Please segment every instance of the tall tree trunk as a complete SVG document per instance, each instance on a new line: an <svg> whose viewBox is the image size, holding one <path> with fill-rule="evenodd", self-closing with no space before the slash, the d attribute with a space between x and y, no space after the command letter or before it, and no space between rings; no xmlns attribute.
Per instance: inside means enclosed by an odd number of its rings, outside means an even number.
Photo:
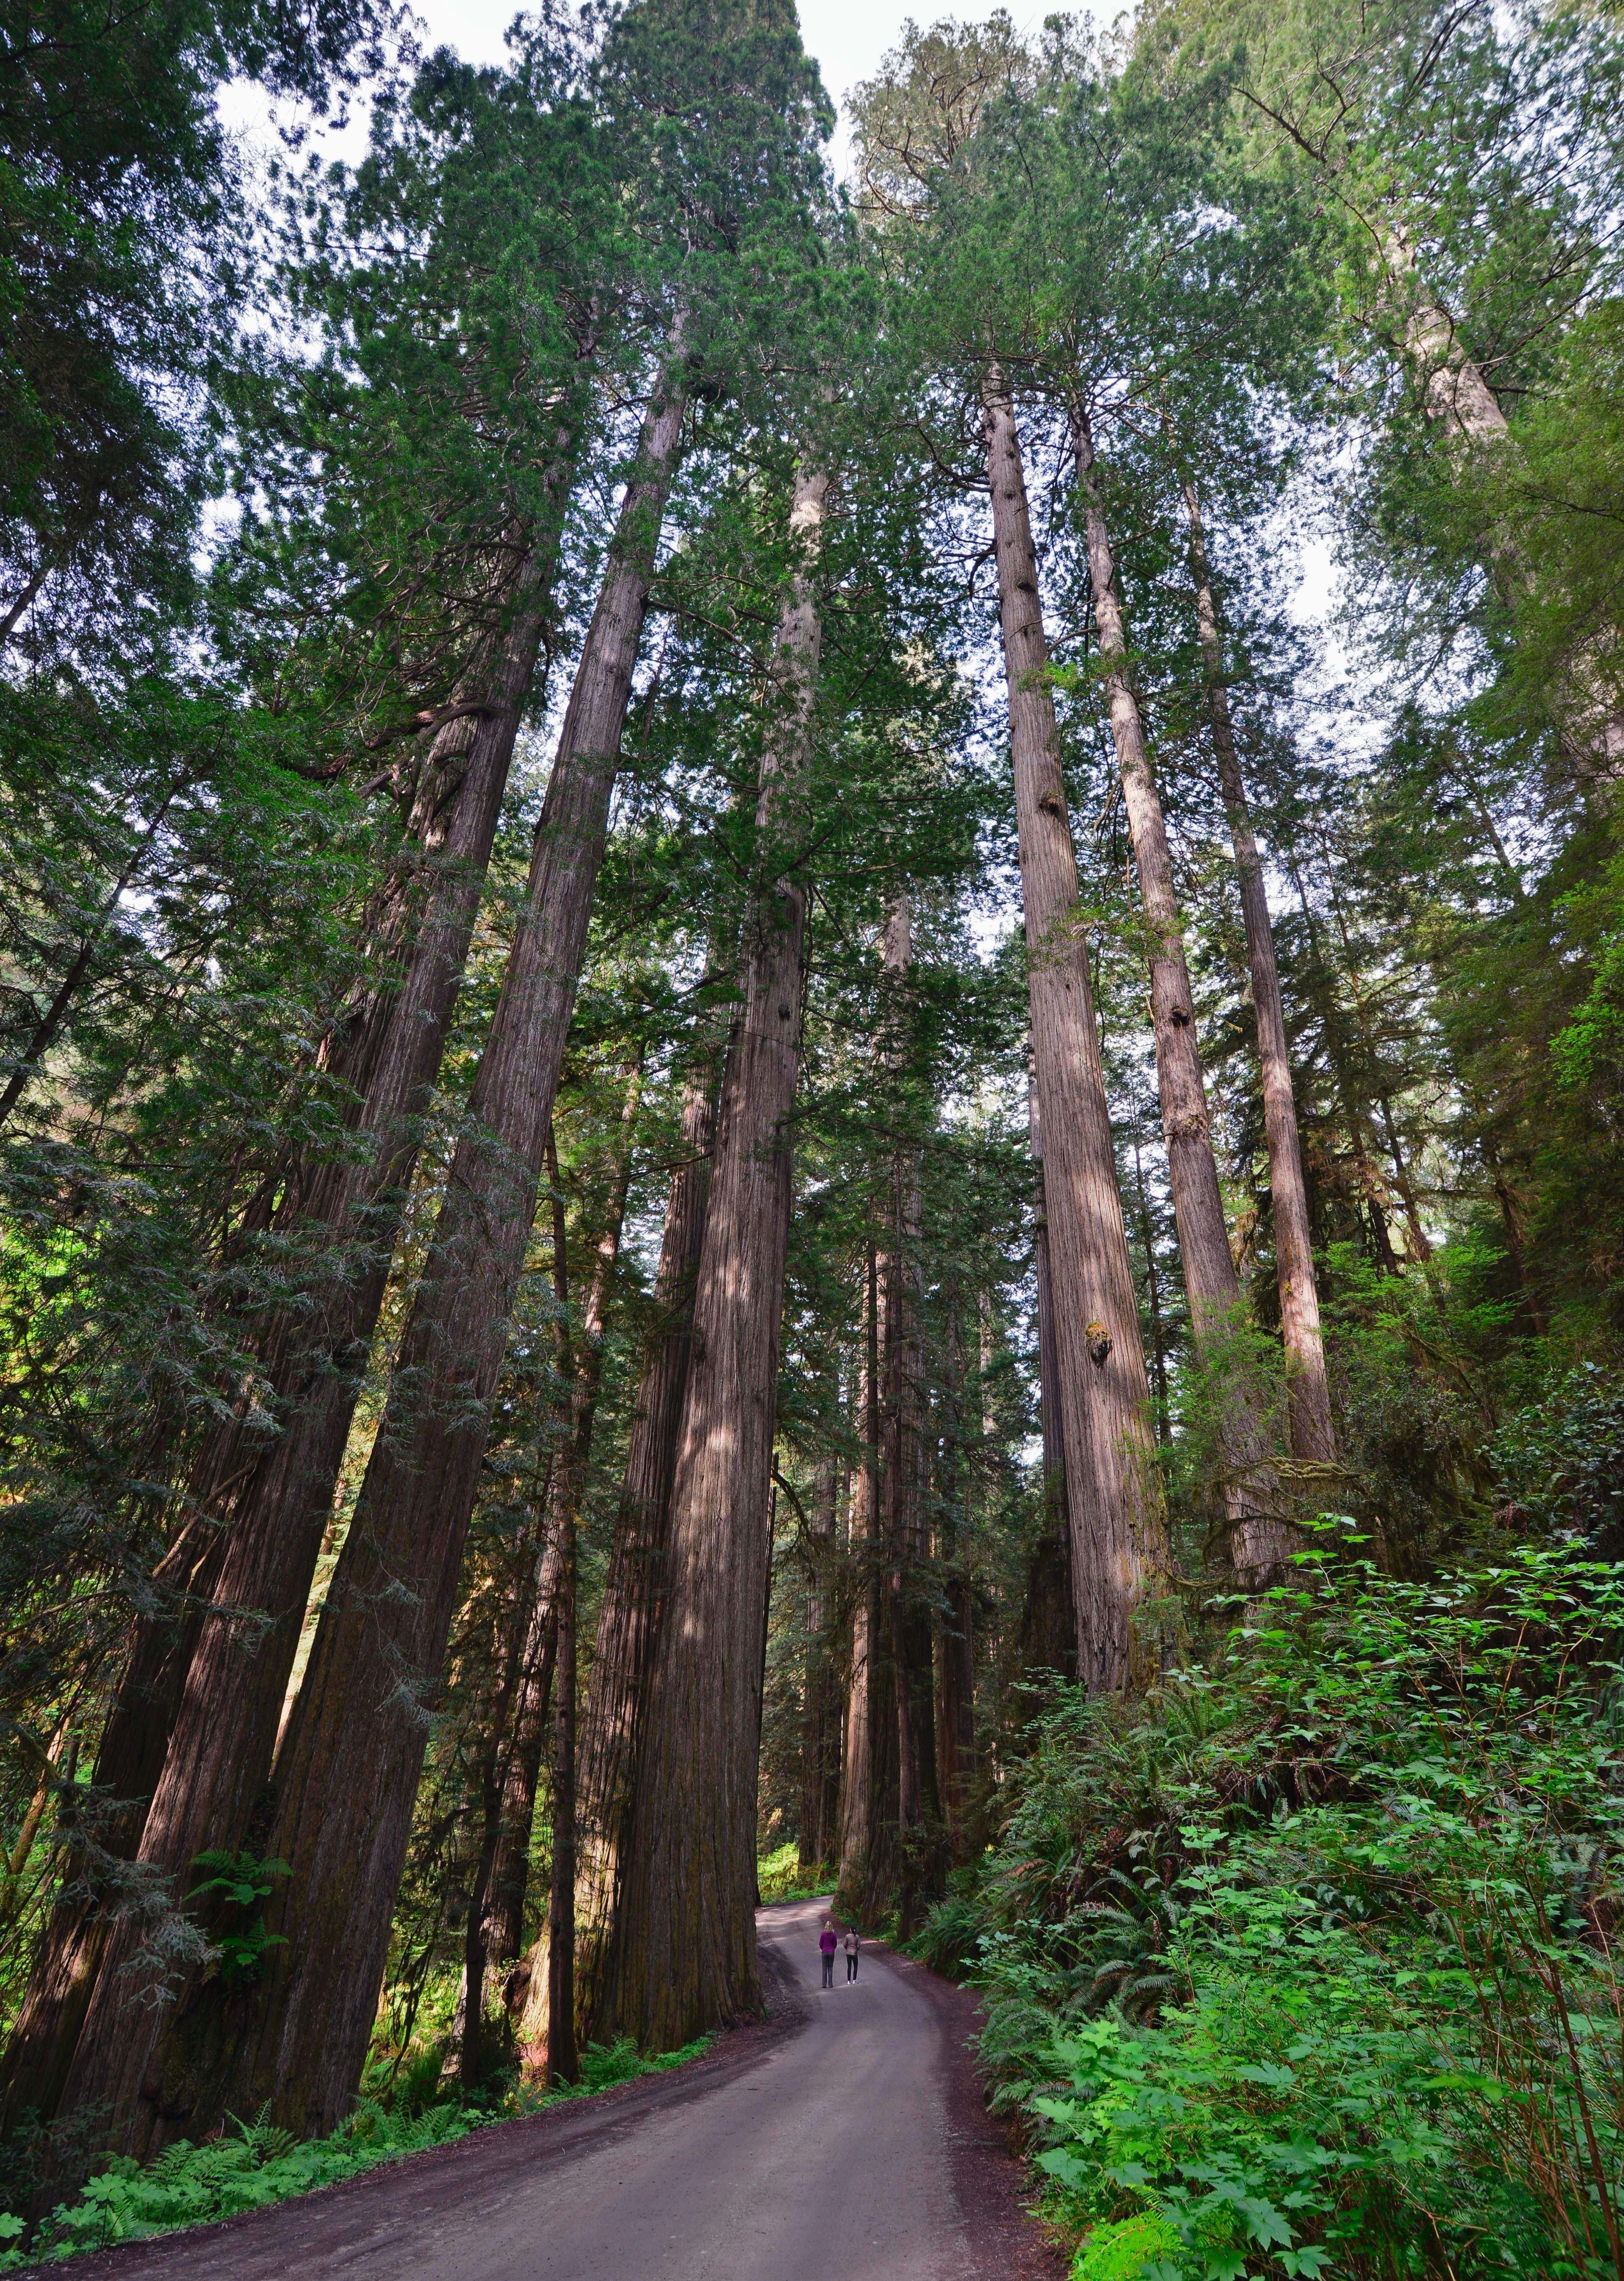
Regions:
<svg viewBox="0 0 1624 2281"><path fill-rule="evenodd" d="M1321 1028L1380 1265L1386 1273L1397 1274L1399 1264L1393 1250L1388 1220L1388 1189L1374 1164L1359 1106L1361 1088L1355 1081L1352 1054L1337 998L1338 970L1324 952L1302 870L1288 851L1286 859L1303 916L1314 966L1326 983Z"/></svg>
<svg viewBox="0 0 1624 2281"><path fill-rule="evenodd" d="M348 2101L363 2061L421 1764L425 1728L398 1713L398 1693L437 1686L463 1550L535 1205L541 1159L580 971L659 533L684 421L682 387L667 376L646 421L536 832L526 901L383 1423L276 1770L280 1799L269 1844L294 1866L276 1919L290 1936L276 1958L252 2044L245 2044L222 2091L274 2108L305 2132L330 2129ZM370 1778L334 1797L326 1770L336 1762L367 1767ZM390 1706L380 1682L392 1663L408 1678ZM389 1622L380 1622L379 1594L388 1589Z"/></svg>
<svg viewBox="0 0 1624 2281"><path fill-rule="evenodd" d="M1155 1227L1145 1180L1139 1138L1136 1133L1132 1140L1141 1242L1145 1250L1147 1271L1147 1299L1152 1334L1152 1358L1157 1404L1156 1425L1158 1438L1164 1447L1171 1446L1171 1419L1168 1405L1168 1383L1166 1362L1166 1343L1155 1247Z"/></svg>
<svg viewBox="0 0 1624 2281"><path fill-rule="evenodd" d="M691 1354L693 1295L703 1240L715 1133L714 1068L708 1057L687 1086L681 1125L685 1156L672 1176L654 1293L658 1327L641 1376L594 1645L577 1772L577 1822L576 2000L579 2039L602 2040L599 2020L605 1974L618 1916L630 1809L634 1801L649 1672L662 1601L670 1499ZM538 1957L531 1961L530 1988L545 1985Z"/></svg>
<svg viewBox="0 0 1624 2281"><path fill-rule="evenodd" d="M293 1179L275 1229L326 1253L307 1305L272 1324L262 1358L286 1419L273 1439L253 1411L214 1435L191 1485L197 1504L226 1533L210 1604L203 1616L140 1843L139 1860L182 1896L192 1862L202 1851L251 1843L313 1578L479 901L514 742L536 666L556 550L556 534L537 542L526 558L517 607L481 714L452 722L437 734L418 795L419 836L430 880L397 988L377 987L357 1003L334 1046L333 1063L359 1102L354 1124L367 1147ZM143 1927L121 1923L109 1939L63 2091L65 2105L104 2113L112 2141L145 2149L169 2133L159 2115L172 2098L152 2070L161 2032L174 2015L156 2001L158 1965L137 1960ZM379 931L400 934L399 896L387 899Z"/></svg>
<svg viewBox="0 0 1624 2281"><path fill-rule="evenodd" d="M484 1733L479 1759L481 1810L478 1844L466 1909L462 1983L453 2029L460 2053L460 2079L464 2097L476 2096L486 2072L485 2011L488 1898L502 1825L507 1778L514 1739L514 1718L523 1682L525 1652L529 1643L528 1595L517 1585L507 1597L499 1621L495 1679L485 1706Z"/></svg>
<svg viewBox="0 0 1624 2281"><path fill-rule="evenodd" d="M643 1068L640 1050L631 1069L612 1161L604 1226L599 1235L577 1341L568 1336L563 1202L551 1132L547 1145L553 1187L554 1281L561 1323L560 1374L570 1389L568 1429L553 1468L549 1541L553 1550L553 1693L552 1729L553 1866L547 1924L527 1964L521 2041L527 2048L545 2045L548 2079L570 2082L575 2066L574 2046L550 2034L551 2004L561 1978L552 1945L556 1923L574 1915L576 1711L574 1697L577 1669L576 1618L579 1516L587 1481L599 1392L611 1285L619 1256L632 1168L636 1118L641 1103ZM560 1861L568 1855L568 1896L559 1890ZM568 1973L573 2017L573 1939Z"/></svg>
<svg viewBox="0 0 1624 2281"><path fill-rule="evenodd" d="M1075 1675L1077 1669L1077 1635L1070 1533L1067 1519L1065 1467L1040 1110L1035 1084L1028 1078L1028 1109L1034 1195L1034 1243L1043 1484L1042 1521L1028 1568L1020 1631L1022 1663Z"/></svg>
<svg viewBox="0 0 1624 2281"><path fill-rule="evenodd" d="M1207 708L1218 777L1236 861L1251 978L1268 1153L1277 1271L1288 1375L1291 1444L1295 1458L1317 1465L1335 1466L1337 1452L1312 1252L1311 1231L1272 929L1264 876L1230 715L1220 623L1211 580L1196 491L1187 483L1185 491Z"/></svg>
<svg viewBox="0 0 1624 2281"><path fill-rule="evenodd" d="M541 1768L550 1728L552 1693L557 1651L556 1599L561 1550L549 1534L537 1566L513 1720L513 1736L504 1775L498 1833L488 1879L482 1947L485 1973L521 1958L529 1883L530 1840ZM521 1989L516 1984L512 1997L504 1996L511 2016L517 2009Z"/></svg>
<svg viewBox="0 0 1624 2281"><path fill-rule="evenodd" d="M1079 1644L1079 1677L1094 1692L1123 1690L1148 1675L1158 1662L1155 1644L1141 1636L1136 1613L1166 1567L1165 1519L1152 1438L1139 1318L1119 1195L1079 894L1076 859L1060 758L1021 452L1012 404L999 374L990 372L985 392L986 445L1007 679L1026 947L1034 1081L1040 1109L1059 1395Z"/></svg>
<svg viewBox="0 0 1624 2281"><path fill-rule="evenodd" d="M300 2132L329 2130L345 2110L365 2055L465 1541L535 1204L542 1150L580 970L658 532L684 421L681 390L666 385L650 413L576 680L537 833L524 907L372 1457L273 1773L276 1797L265 1850L293 1866L266 1912L269 1929L281 1934L246 2021L208 1998L184 2006L158 2081L150 2081L153 2029L126 2030L123 2064L97 2070L121 2141L134 2149L265 2104ZM216 1821L205 1836L229 1843L246 1823Z"/></svg>
<svg viewBox="0 0 1624 2281"><path fill-rule="evenodd" d="M618 1261L632 1169L636 1120L642 1097L643 1062L640 1048L633 1060L610 1164L604 1226L598 1237L578 1342L570 1338L568 1324L568 1286L564 1206L553 1133L550 1125L545 1150L553 1194L553 1251L561 1380L569 1388L568 1431L551 1467L545 1581L548 1592L549 1681L553 1688L553 1879L549 1908L549 1929L566 1909L557 1889L561 1855L568 1853L568 1873L573 1882L578 1521L591 1458L613 1276ZM476 1985L472 1971L476 1948L483 1988L491 1928L484 1920L485 1889L482 1886L480 1917L470 1921L468 1989ZM574 2047L549 2057L549 2073L556 2081L574 2080ZM532 1816L541 1751L539 1737L527 1790ZM527 1862L530 1829L528 1816L522 1833ZM490 1874L496 1872L493 1844Z"/></svg>
<svg viewBox="0 0 1624 2281"><path fill-rule="evenodd" d="M769 1509L779 1341L792 1195L791 1123L799 1068L807 894L785 854L811 755L821 632L814 568L827 478L803 467L797 475L790 531L798 556L779 616L777 666L779 708L764 742L756 822L770 882L752 909L745 1010L724 1075L713 1180L695 1303L693 1346L670 1516L668 1602L656 1652L615 1970L615 2022L646 2048L679 2045L717 2022L760 2013L754 1914L762 1616L770 1554Z"/></svg>
<svg viewBox="0 0 1624 2281"><path fill-rule="evenodd" d="M905 1136L893 1164L890 1242L882 1270L885 1286L885 1393L881 1475L885 1499L898 1765L899 1924L905 1938L916 1929L921 1898L936 1888L940 1869L940 1804L936 1765L932 1628L921 1595L926 1556L922 1471L919 1248L922 1210L919 1152L911 1136ZM893 1018L901 1013L901 997L912 959L911 912L904 893L893 900L883 934L884 978ZM886 1048L893 1075L900 1074L904 1050L900 1034Z"/></svg>
<svg viewBox="0 0 1624 2281"><path fill-rule="evenodd" d="M1164 819L1128 669L1125 626L1110 544L1095 478L1093 439L1086 414L1074 414L1076 461L1105 692L1148 932L1148 959L1162 1118L1192 1331L1198 1353L1214 1372L1231 1553L1237 1574L1249 1587L1267 1582L1288 1559L1294 1542L1269 1465L1269 1437L1259 1394L1249 1371L1229 1361L1241 1304L1212 1145L1182 932Z"/></svg>
<svg viewBox="0 0 1624 2281"><path fill-rule="evenodd" d="M839 1781L838 1711L829 1651L830 1590L836 1520L837 1471L834 1458L825 1455L818 1460L810 1509L810 1541L807 1549L811 1569L806 1597L800 1788L798 1839L799 1867L803 1875L830 1860L834 1831L830 1775Z"/></svg>
<svg viewBox="0 0 1624 2281"><path fill-rule="evenodd" d="M865 1342L858 1384L862 1462L853 1488L849 1547L857 1584L847 1718L837 1908L849 1920L868 1926L880 1921L891 1907L896 1883L896 1728L889 1625L885 1622L882 1593L881 1413L883 1298L876 1247L869 1245L863 1292Z"/></svg>
<svg viewBox="0 0 1624 2281"><path fill-rule="evenodd" d="M575 2005L576 1788L577 1519L576 1500L568 1499L560 1510L561 1553L557 1599L557 1660L551 1790L552 1860L548 1916L546 2077L551 2087L568 2086L577 2076Z"/></svg>
<svg viewBox="0 0 1624 2281"><path fill-rule="evenodd" d="M944 1606L940 1624L939 1680L939 1776L950 1860L957 1867L971 1857L973 1806L978 1775L975 1725L973 1596L966 1560L966 1468L963 1406L963 1368L957 1292L950 1289L947 1301L940 1488L939 1551L943 1575ZM1063 1543L1063 1482L1056 1481L1055 1536ZM1072 1621L1069 1568L1063 1573L1064 1619L1069 1628Z"/></svg>

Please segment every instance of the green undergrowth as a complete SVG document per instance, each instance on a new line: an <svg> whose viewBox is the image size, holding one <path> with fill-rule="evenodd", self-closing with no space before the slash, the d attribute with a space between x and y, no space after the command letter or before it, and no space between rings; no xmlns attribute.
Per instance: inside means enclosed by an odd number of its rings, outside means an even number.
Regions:
<svg viewBox="0 0 1624 2281"><path fill-rule="evenodd" d="M301 2142L262 2118L256 2125L233 2122L221 2135L198 2145L179 2140L145 2166L128 2157L112 2156L73 2201L58 2206L27 2251L18 2246L26 2229L17 2216L0 2214L0 2272L70 2258L81 2253L213 2222L293 2198L491 2125L597 2094L638 2077L665 2072L700 2055L713 2039L707 2037L674 2052L644 2058L628 2038L586 2049L577 2085L545 2093L518 2084L488 2107L468 2107L452 2098L410 2113L406 2103L365 2099L342 2128L327 2138Z"/></svg>
<svg viewBox="0 0 1624 2281"><path fill-rule="evenodd" d="M793 1900L822 1898L832 1892L837 1875L831 1864L816 1864L803 1874L800 1865L798 1846L793 1839L757 1861L758 1888L762 1906Z"/></svg>
<svg viewBox="0 0 1624 2281"><path fill-rule="evenodd" d="M916 1952L986 1990L986 2057L1000 2106L1024 2117L1050 2218L1075 2248L1074 2281L1479 2281L1479 2276L1574 2281L1624 2274L1624 1983L1617 1952L1624 1812L1624 1572L1570 1543L1527 1550L1421 1584L1380 1575L1334 1541L1208 1662L1170 1674L1150 1698L1125 1709L1062 1689L1009 1775L1001 1839L931 1914Z"/></svg>

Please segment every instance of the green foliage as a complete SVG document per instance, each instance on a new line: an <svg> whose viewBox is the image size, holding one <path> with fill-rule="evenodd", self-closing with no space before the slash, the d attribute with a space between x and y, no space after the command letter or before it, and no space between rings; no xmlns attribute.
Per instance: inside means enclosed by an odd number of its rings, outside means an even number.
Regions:
<svg viewBox="0 0 1624 2281"><path fill-rule="evenodd" d="M521 2085L494 2107L468 2108L449 2092L420 2106L413 2098L363 2099L344 2127L326 2139L301 2143L262 2117L254 2126L235 2122L222 2136L197 2146L179 2140L145 2167L128 2156L112 2157L72 2203L58 2206L28 2250L0 2251L0 2271L35 2262L55 2262L93 2249L216 2221L304 2194L433 2146L452 2143L475 2129L593 2095L627 2082L669 2071L700 2055L711 2044L707 2037L673 2052L644 2058L626 2037L607 2046L592 2044L582 2055L580 2081L567 2089L538 2093ZM16 2240L25 2230L19 2218L0 2213L0 2243ZM434 2053L434 2087L437 2088L441 2060Z"/></svg>
<svg viewBox="0 0 1624 2281"><path fill-rule="evenodd" d="M344 2129L326 2140L297 2144L289 2133L265 2122L236 2125L228 2134L199 2146L179 2140L145 2168L130 2157L115 2157L88 2184L76 2201L57 2207L31 2249L8 2253L0 2269L12 2269L35 2261L53 2262L86 2251L210 2222L264 2207L364 2172L383 2162L463 2137L477 2120L448 2103L410 2119L364 2104Z"/></svg>
<svg viewBox="0 0 1624 2281"><path fill-rule="evenodd" d="M208 1873L186 1898L192 1902L208 1896L227 1911L227 1921L212 1931L212 1945L218 1953L220 1977L228 1987L249 1983L259 1978L266 1952L272 1945L286 1945L285 1937L267 1932L262 1905L274 1890L276 1878L289 1875L291 1865L279 1859L263 1859L251 1851L213 1850L197 1856L193 1871Z"/></svg>
<svg viewBox="0 0 1624 2281"><path fill-rule="evenodd" d="M828 1864L815 1864L806 1875L801 1874L797 1843L791 1840L759 1860L757 1866L757 1883L762 1905L822 1897L832 1891L835 1875Z"/></svg>
<svg viewBox="0 0 1624 2281"><path fill-rule="evenodd" d="M1010 2102L1034 2119L1056 2216L1084 2238L1079 2273L1139 2272L1186 2280L1432 2273L1608 2274L1624 2158L1623 1989L1611 1948L1624 1808L1617 1728L1624 1578L1560 1541L1416 1585L1318 1558L1206 1666L1192 1666L1134 1711L1068 1697L1043 1719L1017 1772L1004 1836L976 1882L982 1925L974 1970L992 1997L986 2052ZM962 1942L963 1892L943 1904L924 1945Z"/></svg>

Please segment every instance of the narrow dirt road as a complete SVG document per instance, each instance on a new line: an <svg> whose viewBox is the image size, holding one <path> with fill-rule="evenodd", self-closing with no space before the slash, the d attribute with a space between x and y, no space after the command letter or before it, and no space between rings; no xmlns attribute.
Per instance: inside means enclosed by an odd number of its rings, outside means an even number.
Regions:
<svg viewBox="0 0 1624 2281"><path fill-rule="evenodd" d="M166 2281L1007 2281L1059 2270L1019 2205L1020 2172L981 2107L962 2046L972 2016L968 1999L916 1968L865 1949L856 1984L819 1988L818 1903L762 1910L757 1921L775 2020L721 2039L713 2055L671 2076L484 2132L333 2189L199 2232L97 2254L73 2266L81 2281L164 2276Z"/></svg>

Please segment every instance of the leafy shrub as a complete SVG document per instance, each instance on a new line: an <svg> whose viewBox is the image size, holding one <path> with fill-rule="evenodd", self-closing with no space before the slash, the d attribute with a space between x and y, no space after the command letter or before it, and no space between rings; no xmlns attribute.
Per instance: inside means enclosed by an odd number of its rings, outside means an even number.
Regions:
<svg viewBox="0 0 1624 2281"><path fill-rule="evenodd" d="M1004 1837L940 1933L962 1944L966 1906L979 1914L976 1972L990 1996L985 2050L1004 2103L1030 2118L1055 2216L1080 2241L1078 2277L1233 2281L1238 2277L1585 2277L1624 2272L1617 2229L1624 2163L1624 1999L1612 1950L1624 1791L1618 1735L1624 1574L1560 1543L1427 1585L1312 1566L1206 1670L1187 1669L1131 1709L1062 1696L1012 1775Z"/></svg>
<svg viewBox="0 0 1624 2281"><path fill-rule="evenodd" d="M446 2104L411 2121L366 2104L340 2131L327 2139L298 2144L288 2132L265 2125L236 2125L236 2134L198 2145L178 2140L146 2167L128 2156L112 2157L72 2204L59 2205L44 2224L38 2242L26 2254L12 2248L0 2259L0 2270L69 2257L81 2251L135 2240L259 2208L351 2177L385 2161L465 2136L472 2122L455 2107ZM5 2238L14 2242L24 2231L19 2219L4 2220Z"/></svg>
<svg viewBox="0 0 1624 2281"><path fill-rule="evenodd" d="M791 1840L758 1861L757 1876L762 1906L794 1899L822 1898L831 1891L835 1880L827 1865L816 1865L803 1875L800 1867L798 1844Z"/></svg>

